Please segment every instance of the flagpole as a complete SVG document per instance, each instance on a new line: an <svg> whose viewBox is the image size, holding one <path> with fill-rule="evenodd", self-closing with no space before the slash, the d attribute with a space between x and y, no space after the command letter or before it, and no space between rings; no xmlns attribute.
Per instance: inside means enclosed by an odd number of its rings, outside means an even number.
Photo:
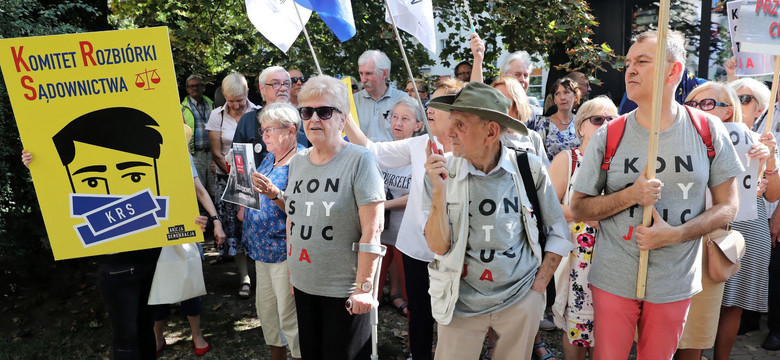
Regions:
<svg viewBox="0 0 780 360"><path fill-rule="evenodd" d="M391 10L390 5L388 0L384 0L387 10L391 20L394 33L401 51L402 56L410 81L412 82L416 98L423 115L423 124L427 133L429 134L429 138L432 140L431 143L435 151L436 141L429 124L424 106L421 99L418 89L417 84L415 80L408 60L405 51L400 35L397 28L394 16Z"/></svg>
<svg viewBox="0 0 780 360"><path fill-rule="evenodd" d="M300 15L296 1L292 1L296 11L297 16L301 25L307 42L312 54L317 70L319 75L322 75L322 71L316 54L314 49L311 43L308 33Z"/></svg>

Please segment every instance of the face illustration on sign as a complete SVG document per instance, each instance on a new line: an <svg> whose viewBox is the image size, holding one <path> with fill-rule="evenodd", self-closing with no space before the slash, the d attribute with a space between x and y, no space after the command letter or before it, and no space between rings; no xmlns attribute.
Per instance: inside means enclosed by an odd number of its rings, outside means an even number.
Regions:
<svg viewBox="0 0 780 360"><path fill-rule="evenodd" d="M52 138L62 163L67 172L73 193L84 194L122 195L132 194L148 188L159 197L159 182L157 178L157 159L159 159L162 136L155 127L159 125L151 116L139 110L123 107L116 107L93 111L81 116L72 121Z"/></svg>

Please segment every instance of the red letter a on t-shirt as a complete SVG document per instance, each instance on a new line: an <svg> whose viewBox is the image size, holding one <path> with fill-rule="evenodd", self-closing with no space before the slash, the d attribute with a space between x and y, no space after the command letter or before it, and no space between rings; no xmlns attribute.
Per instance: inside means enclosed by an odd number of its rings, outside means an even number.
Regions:
<svg viewBox="0 0 780 360"><path fill-rule="evenodd" d="M311 263L307 250L305 248L303 249L302 249L299 261L305 261L309 263Z"/></svg>

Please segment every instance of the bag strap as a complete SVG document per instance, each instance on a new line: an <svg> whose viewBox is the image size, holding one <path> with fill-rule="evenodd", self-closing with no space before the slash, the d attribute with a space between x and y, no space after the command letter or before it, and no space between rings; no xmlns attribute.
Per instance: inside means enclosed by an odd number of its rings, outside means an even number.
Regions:
<svg viewBox="0 0 780 360"><path fill-rule="evenodd" d="M626 115L623 115L618 118L608 122L607 129L607 141L603 160L601 166L602 170L609 171L611 162L616 152L616 150L621 141L624 134L626 122Z"/></svg>
<svg viewBox="0 0 780 360"><path fill-rule="evenodd" d="M569 151L571 161L569 178L571 179L575 171L577 166L578 158L577 151L575 151L579 148L577 146Z"/></svg>
<svg viewBox="0 0 780 360"><path fill-rule="evenodd" d="M713 144L709 126L709 122L706 115L703 111L692 110L692 108L688 106L685 106L694 125L702 139L706 147L707 151L708 158L712 159L715 155L715 152Z"/></svg>
<svg viewBox="0 0 780 360"><path fill-rule="evenodd" d="M527 152L515 150L517 158L517 163L524 186L526 194L532 206L532 212L536 217L539 236L539 242L542 252L544 252L546 241L546 237L543 231L542 210L538 199L533 176L531 172Z"/></svg>
<svg viewBox="0 0 780 360"><path fill-rule="evenodd" d="M622 116L609 122L607 126L607 141L603 161L601 167L605 171L610 169L610 164L616 152L616 150L624 134L626 121L626 115ZM685 106L694 126L702 139L707 151L707 157L711 160L715 157L715 152L710 131L708 118L704 112Z"/></svg>

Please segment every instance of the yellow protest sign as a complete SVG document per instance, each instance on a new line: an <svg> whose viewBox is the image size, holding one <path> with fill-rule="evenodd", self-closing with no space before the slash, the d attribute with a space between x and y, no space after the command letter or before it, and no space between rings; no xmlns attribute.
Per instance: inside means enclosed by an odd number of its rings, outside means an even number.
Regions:
<svg viewBox="0 0 780 360"><path fill-rule="evenodd" d="M352 82L351 77L345 77L340 80L347 86L347 91L349 99L350 107L350 113L352 117L356 124L360 125L356 107L352 90ZM346 136L346 132L342 132L342 136Z"/></svg>
<svg viewBox="0 0 780 360"><path fill-rule="evenodd" d="M194 220L198 213L186 142L182 129L182 117L178 102L177 87L167 27L25 38L0 39L0 63L24 148L33 155L30 170L55 259L65 259L202 241L203 237Z"/></svg>

